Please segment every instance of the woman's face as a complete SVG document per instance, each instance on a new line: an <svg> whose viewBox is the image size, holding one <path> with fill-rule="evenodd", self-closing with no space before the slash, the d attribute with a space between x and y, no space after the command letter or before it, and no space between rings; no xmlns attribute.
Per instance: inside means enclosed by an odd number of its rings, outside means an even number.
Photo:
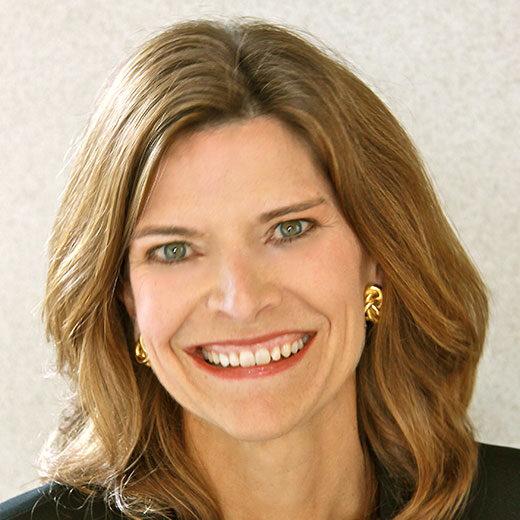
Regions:
<svg viewBox="0 0 520 520"><path fill-rule="evenodd" d="M355 390L355 370L363 348L365 331L363 296L366 285L379 281L374 263L366 259L359 242L335 205L333 195L304 143L275 118L259 117L186 136L178 140L163 159L156 184L134 233L129 252L130 277L124 292L125 304L135 323L136 338L141 335L157 379L187 412L239 439L264 439L277 437L309 419L346 387ZM287 363L288 368L262 377L231 379L217 376L215 371L233 371L233 366L205 370L186 349L203 344L253 338L289 330L298 337L309 330L317 333L296 364L283 356L273 363ZM309 201L316 203L310 208L262 219L263 213ZM180 234L173 226L194 229L192 236Z"/></svg>

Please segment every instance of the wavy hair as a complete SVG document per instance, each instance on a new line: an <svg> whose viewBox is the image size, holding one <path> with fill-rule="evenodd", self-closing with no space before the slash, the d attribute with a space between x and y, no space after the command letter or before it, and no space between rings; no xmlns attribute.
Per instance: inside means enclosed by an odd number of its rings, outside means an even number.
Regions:
<svg viewBox="0 0 520 520"><path fill-rule="evenodd" d="M131 235L150 191L160 160L172 142L185 133L263 115L276 117L305 139L334 190L342 213L365 249L384 271L384 305L378 325L369 329L357 372L358 427L363 449L371 465L383 467L402 506L395 516L398 520L454 518L467 501L477 468L478 446L467 412L488 323L488 297L485 285L443 213L423 163L409 136L386 106L341 57L303 31L255 19L241 18L229 20L191 20L166 27L143 44L119 67L102 92L94 112L75 149L68 184L62 198L49 243L49 264L43 312L47 335L57 349L57 369L70 381L72 392L58 429L49 439L41 455L41 478L70 485L91 495L101 493L105 501L134 519L146 514L194 520L216 520L223 517L214 490L186 451L180 405L169 395L149 369L135 362L132 323L119 296L127 274L126 258ZM378 483L372 471L372 488L367 494L368 517L375 512Z"/></svg>

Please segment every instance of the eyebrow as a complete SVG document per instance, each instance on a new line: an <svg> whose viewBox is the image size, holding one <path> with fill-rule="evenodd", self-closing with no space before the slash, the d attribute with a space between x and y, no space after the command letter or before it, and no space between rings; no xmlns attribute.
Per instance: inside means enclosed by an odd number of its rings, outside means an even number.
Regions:
<svg viewBox="0 0 520 520"><path fill-rule="evenodd" d="M197 230L183 226L175 226L147 226L138 231L133 235L132 240L140 239L146 236L155 235L167 235L165 236L176 235L183 236L189 238L202 238L206 235ZM327 204L327 200L322 197L313 199L271 210L263 213L259 215L258 220L261 223L266 223L276 218L292 213L306 210L323 204Z"/></svg>

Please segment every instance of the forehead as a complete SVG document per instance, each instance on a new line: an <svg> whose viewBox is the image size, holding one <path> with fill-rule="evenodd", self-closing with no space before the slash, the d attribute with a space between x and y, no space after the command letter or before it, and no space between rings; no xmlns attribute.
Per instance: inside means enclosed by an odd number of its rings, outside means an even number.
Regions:
<svg viewBox="0 0 520 520"><path fill-rule="evenodd" d="M142 220L160 220L167 213L173 216L172 212L189 215L210 213L217 210L222 216L233 211L251 212L256 209L260 211L285 204L297 202L301 199L321 195L332 198L332 193L310 149L303 139L278 120L270 117L259 117L246 121L235 122L181 137L170 148L161 160L157 177L143 215Z"/></svg>

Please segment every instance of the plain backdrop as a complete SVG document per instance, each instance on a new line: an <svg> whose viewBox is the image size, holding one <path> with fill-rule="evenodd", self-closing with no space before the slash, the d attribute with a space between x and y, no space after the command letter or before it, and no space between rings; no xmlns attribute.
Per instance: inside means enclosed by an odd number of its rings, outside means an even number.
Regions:
<svg viewBox="0 0 520 520"><path fill-rule="evenodd" d="M377 92L407 129L423 156L447 214L490 288L492 312L489 334L469 414L483 442L520 447L520 403L518 299L520 292L519 261L520 242L519 219L520 179L519 165L520 3L516 0L441 0L419 1L332 0L142 1L82 1L0 0L0 157L0 341L2 356L0 366L0 501L37 485L35 459L44 439L56 423L66 386L60 380L45 375L52 369L52 349L45 341L40 316L46 266L46 242L67 176L68 151L86 123L102 83L135 46L166 25L187 18L243 16L258 17L304 29L344 56L357 73Z"/></svg>

